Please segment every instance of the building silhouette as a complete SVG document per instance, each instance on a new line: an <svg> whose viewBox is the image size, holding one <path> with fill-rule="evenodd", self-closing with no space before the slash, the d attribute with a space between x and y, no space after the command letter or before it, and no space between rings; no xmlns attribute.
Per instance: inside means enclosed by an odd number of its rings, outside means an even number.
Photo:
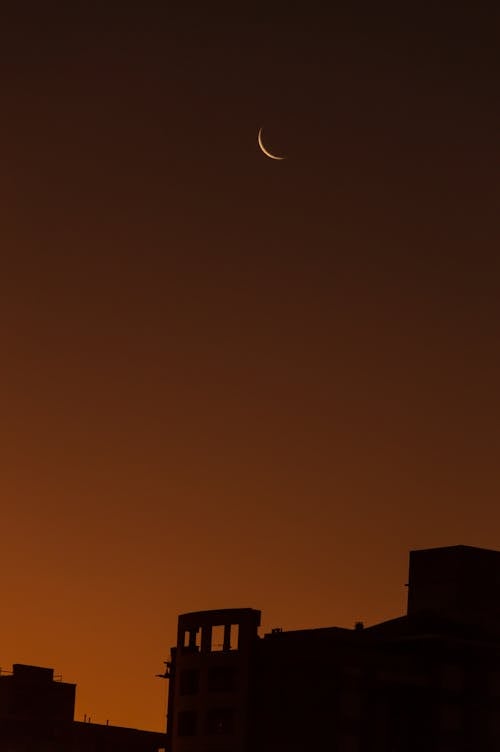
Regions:
<svg viewBox="0 0 500 752"><path fill-rule="evenodd" d="M74 721L74 712L76 685L55 679L53 669L14 663L12 672L0 674L0 752L157 752L167 746L164 734L106 725Z"/></svg>
<svg viewBox="0 0 500 752"><path fill-rule="evenodd" d="M500 748L500 552L465 546L455 546L410 552L407 615L368 627L358 623L352 630L338 627L290 631L275 630L259 638L260 611L249 609L228 609L190 613L179 616L177 645L172 649L166 675L170 679L167 715L168 752L365 752L498 752Z"/></svg>

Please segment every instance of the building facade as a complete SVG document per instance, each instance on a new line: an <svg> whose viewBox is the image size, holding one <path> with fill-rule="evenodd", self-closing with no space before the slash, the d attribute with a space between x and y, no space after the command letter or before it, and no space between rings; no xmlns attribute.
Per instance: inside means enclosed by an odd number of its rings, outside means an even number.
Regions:
<svg viewBox="0 0 500 752"><path fill-rule="evenodd" d="M359 623L352 629L336 628L288 631L276 630L259 637L260 612L252 609L220 610L180 615L177 641L169 661L168 752L301 752L321 750L343 752L492 752L500 749L500 552L463 546L411 551L407 615L365 628Z"/></svg>
<svg viewBox="0 0 500 752"><path fill-rule="evenodd" d="M0 674L0 752L158 752L166 747L166 738L165 734L113 726L79 722L74 721L74 712L76 685L57 680L52 669L14 663L12 672Z"/></svg>
<svg viewBox="0 0 500 752"><path fill-rule="evenodd" d="M168 736L172 739L171 748L179 752L196 752L200 749L209 749L214 752L244 752L250 732L251 685L255 647L260 619L260 612L250 609L225 610L185 614L179 618L177 644L172 653L169 669Z"/></svg>

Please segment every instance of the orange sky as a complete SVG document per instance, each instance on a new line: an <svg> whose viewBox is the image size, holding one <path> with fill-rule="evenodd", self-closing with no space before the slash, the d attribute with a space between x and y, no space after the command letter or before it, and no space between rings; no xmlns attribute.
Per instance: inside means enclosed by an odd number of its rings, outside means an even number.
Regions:
<svg viewBox="0 0 500 752"><path fill-rule="evenodd" d="M263 610L263 629L375 622L404 611L408 549L460 543L497 548L499 475L499 280L497 215L494 25L480 2L474 8L362 13L313 12L307 3L268 4L266 15L214 15L195 7L174 13L147 1L136 14L127 2L113 14L111 2L75 3L62 14L50 6L1 25L2 106L0 196L1 488L3 613L0 666L21 662L52 666L77 685L77 717L160 730L163 726L166 685L156 678L175 638L177 613L198 609L249 606ZM267 160L255 146L262 125L270 148L289 157L281 164Z"/></svg>

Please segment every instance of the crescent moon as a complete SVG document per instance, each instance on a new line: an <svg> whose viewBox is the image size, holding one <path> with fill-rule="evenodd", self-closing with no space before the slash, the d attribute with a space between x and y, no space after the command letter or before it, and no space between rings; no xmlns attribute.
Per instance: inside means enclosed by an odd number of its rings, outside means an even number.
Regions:
<svg viewBox="0 0 500 752"><path fill-rule="evenodd" d="M262 152L268 157L274 160L282 160L286 158L284 157L278 156L271 153L264 145L262 141L262 128L260 128L258 134L258 144Z"/></svg>

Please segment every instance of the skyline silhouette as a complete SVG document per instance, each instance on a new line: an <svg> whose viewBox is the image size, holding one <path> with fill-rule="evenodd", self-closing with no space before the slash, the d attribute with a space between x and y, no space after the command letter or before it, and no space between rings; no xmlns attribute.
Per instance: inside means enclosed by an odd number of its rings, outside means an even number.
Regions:
<svg viewBox="0 0 500 752"><path fill-rule="evenodd" d="M160 678L168 681L165 730L159 733L95 723L89 716L78 722L74 717L76 687L54 675L53 669L15 664L11 673L0 672L0 747L11 752L181 752L250 752L254 749L272 752L327 748L345 752L452 752L494 752L500 743L500 551L457 545L410 551L406 614L375 624L356 623L349 628L334 626L296 630L277 628L260 635L261 612L253 608L227 608L186 613L178 616L177 638Z"/></svg>

